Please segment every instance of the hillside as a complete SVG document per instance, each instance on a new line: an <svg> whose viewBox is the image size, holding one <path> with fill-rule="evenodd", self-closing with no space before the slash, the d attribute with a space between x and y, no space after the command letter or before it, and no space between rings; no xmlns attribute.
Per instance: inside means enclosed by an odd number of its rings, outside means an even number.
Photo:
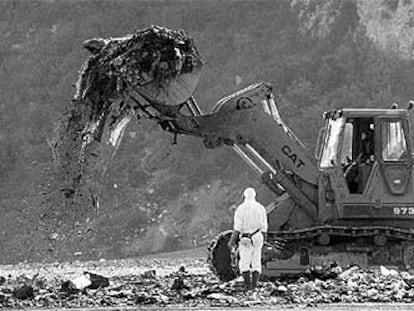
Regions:
<svg viewBox="0 0 414 311"><path fill-rule="evenodd" d="M82 47L82 42L93 37L118 37L153 24L182 29L192 36L206 64L195 95L204 110L208 112L218 99L257 81L267 81L273 83L281 116L311 150L314 146L323 111L341 107L387 107L393 102L405 103L414 96L412 89L414 70L412 42L414 29L413 2L406 0L366 1L362 0L336 1L309 0L275 1L81 1L0 1L0 173L0 264L35 260L117 258L204 245L218 232L231 226L232 208L240 202L242 189L249 184L255 186L263 203L270 203L274 195L260 184L255 175L227 149L206 150L198 139L180 136L177 145L172 145L170 136L148 121L131 122L118 152L111 162L97 209L80 203L69 209L63 208L64 193L57 186L50 143L57 125L69 106L80 69L89 54Z"/></svg>

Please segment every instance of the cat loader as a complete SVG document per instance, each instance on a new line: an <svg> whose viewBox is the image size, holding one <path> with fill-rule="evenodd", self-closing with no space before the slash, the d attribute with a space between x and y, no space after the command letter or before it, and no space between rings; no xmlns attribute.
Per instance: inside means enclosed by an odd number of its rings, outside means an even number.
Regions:
<svg viewBox="0 0 414 311"><path fill-rule="evenodd" d="M164 130L173 134L173 143L178 135L191 135L201 138L207 148L230 147L275 194L275 200L267 207L269 230L263 260L263 275L276 276L300 273L328 261L337 262L344 266L355 264L364 267L381 265L414 268L414 207L413 162L409 117L410 105L403 109L395 105L387 109L346 108L323 113L324 125L319 133L315 151L310 151L280 117L270 83L257 83L219 100L209 113L204 113L192 95L197 84L203 63L192 41L182 32L153 26L147 29L122 38L89 40L84 45L92 54L84 65L79 78L72 116L66 128L77 120L84 122L63 137L78 137L77 145L81 151L88 150L85 146L94 140L100 141L106 128L112 129L109 136L114 154L126 125L133 115L153 120ZM231 232L223 232L210 245L210 261L214 270L222 280L229 280L237 276L236 257L226 246ZM81 161L80 168L66 178L69 184L80 180L86 161ZM73 149L74 144L70 139L60 147L62 157ZM98 174L102 170L100 165L96 165Z"/></svg>
<svg viewBox="0 0 414 311"><path fill-rule="evenodd" d="M311 153L281 118L276 105L271 85L259 82L220 100L209 113L203 113L193 96L180 106L169 106L154 102L147 98L152 109L152 118L160 124L163 129L174 134L193 135L203 139L206 148L231 147L275 194L275 200L267 208L269 227L268 238L263 257L263 275L268 276L278 276L302 273L311 267L329 262L337 262L344 266L356 264L362 267L379 266L414 267L414 195L409 113L412 103L404 110L395 105L388 109L348 108L325 112L323 116L324 125L319 134L315 152ZM237 276L235 258L226 245L232 231L221 233L210 245L210 262L214 270L222 280L229 280Z"/></svg>

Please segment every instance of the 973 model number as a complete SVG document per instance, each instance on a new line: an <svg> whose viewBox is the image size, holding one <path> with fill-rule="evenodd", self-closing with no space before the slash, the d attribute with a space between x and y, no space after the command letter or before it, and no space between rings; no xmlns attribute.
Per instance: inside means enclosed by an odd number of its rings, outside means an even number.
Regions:
<svg viewBox="0 0 414 311"><path fill-rule="evenodd" d="M393 210L393 214L396 215L414 215L414 207L394 207Z"/></svg>

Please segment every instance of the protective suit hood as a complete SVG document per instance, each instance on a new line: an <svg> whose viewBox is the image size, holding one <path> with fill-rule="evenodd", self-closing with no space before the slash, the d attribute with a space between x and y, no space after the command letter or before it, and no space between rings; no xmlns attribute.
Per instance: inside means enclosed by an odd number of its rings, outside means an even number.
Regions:
<svg viewBox="0 0 414 311"><path fill-rule="evenodd" d="M256 192L254 188L249 187L244 190L243 194L245 201L254 201L256 196Z"/></svg>

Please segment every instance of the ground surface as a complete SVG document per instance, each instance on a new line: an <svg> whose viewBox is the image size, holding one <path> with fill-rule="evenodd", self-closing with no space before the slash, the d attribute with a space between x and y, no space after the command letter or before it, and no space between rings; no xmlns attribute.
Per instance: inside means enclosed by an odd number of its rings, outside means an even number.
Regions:
<svg viewBox="0 0 414 311"><path fill-rule="evenodd" d="M103 260L92 262L73 262L41 264L24 264L0 266L0 306L7 309L31 309L48 310L52 309L91 310L133 310L137 309L154 310L161 308L167 310L227 310L244 310L250 308L261 310L335 310L339 311L358 310L414 310L414 278L407 274L403 277L395 271L384 269L380 271L364 271L357 269L346 270L334 277L324 280L312 278L302 278L295 280L281 280L261 282L257 290L246 293L242 290L240 279L224 283L217 279L211 272L205 260L207 253L205 247L189 250L121 260ZM84 271L104 276L108 279L109 283L98 288L78 290L72 286L84 276ZM24 286L33 289L32 294L18 296ZM73 285L65 288L64 283L69 281Z"/></svg>
<svg viewBox="0 0 414 311"><path fill-rule="evenodd" d="M254 310L266 311L269 310L278 310L301 311L322 311L326 310L339 311L379 311L409 311L413 310L414 306L413 304L388 304L368 303L363 304L343 305L342 304L332 305L325 305L314 307L305 307L301 305L297 306L276 306L270 307L266 306L264 307L258 306L254 307ZM220 307L188 307L166 306L161 308L164 310L195 310L199 311L209 310L220 311L224 310L241 311L249 310L248 308ZM130 311L135 310L159 310L161 307L133 307L127 308L110 307L106 308L95 308L90 310L99 311L121 311L126 310ZM76 311L87 310L83 308L81 309L69 309L72 311ZM38 309L38 311L49 310L47 309Z"/></svg>

